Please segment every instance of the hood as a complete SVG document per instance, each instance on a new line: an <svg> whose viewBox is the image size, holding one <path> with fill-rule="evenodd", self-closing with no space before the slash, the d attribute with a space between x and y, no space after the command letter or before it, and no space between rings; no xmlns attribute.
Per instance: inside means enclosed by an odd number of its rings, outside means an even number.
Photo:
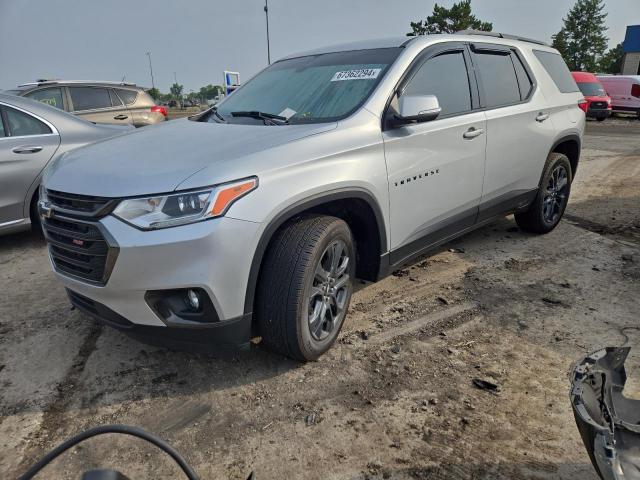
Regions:
<svg viewBox="0 0 640 480"><path fill-rule="evenodd" d="M167 192L172 191L187 178L203 168L212 167L207 171L214 171L214 178L207 178L208 185L237 179L241 159L255 153L335 128L336 124L322 124L274 126L208 123L191 121L184 119L142 128L134 132L109 139L72 151L51 165L45 173L44 183L47 188L64 192L107 197L122 197ZM244 172L239 175L252 175L259 172Z"/></svg>

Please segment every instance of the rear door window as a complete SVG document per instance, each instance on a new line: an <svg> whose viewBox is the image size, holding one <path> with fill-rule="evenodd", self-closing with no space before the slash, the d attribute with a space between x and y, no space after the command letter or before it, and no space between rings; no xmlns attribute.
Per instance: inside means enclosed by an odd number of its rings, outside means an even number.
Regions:
<svg viewBox="0 0 640 480"><path fill-rule="evenodd" d="M130 105L134 103L136 99L137 95L137 92L132 90L124 89L115 89L118 95L125 105Z"/></svg>
<svg viewBox="0 0 640 480"><path fill-rule="evenodd" d="M0 138L2 138L6 136L5 133L4 122L2 116L2 110L0 107Z"/></svg>
<svg viewBox="0 0 640 480"><path fill-rule="evenodd" d="M533 88L533 82L518 55L512 52L512 58L515 68L519 86L520 92L521 100L524 100L528 98Z"/></svg>
<svg viewBox="0 0 640 480"><path fill-rule="evenodd" d="M518 103L521 101L521 97L519 84L514 65L509 50L504 51L481 51L474 53L474 59L480 74L482 87L484 94L484 100L486 108L493 108Z"/></svg>
<svg viewBox="0 0 640 480"><path fill-rule="evenodd" d="M24 96L60 109L64 110L63 98L63 94L62 89L58 87L50 88L41 89L30 92Z"/></svg>
<svg viewBox="0 0 640 480"><path fill-rule="evenodd" d="M90 87L69 87L69 90L73 104L74 111L80 111L97 109L108 108L112 106L108 88Z"/></svg>
<svg viewBox="0 0 640 480"><path fill-rule="evenodd" d="M438 99L441 109L440 117L447 115L460 114L471 110L472 106L469 80L463 51L455 51L441 54L426 60L411 79L401 95L435 95Z"/></svg>
<svg viewBox="0 0 640 480"><path fill-rule="evenodd" d="M552 79L561 93L579 92L579 89L568 68L561 55L549 52L537 50L533 50L535 55Z"/></svg>
<svg viewBox="0 0 640 480"><path fill-rule="evenodd" d="M52 133L50 128L42 122L34 117L23 112L9 107L5 107L5 111L9 136L27 136L40 135Z"/></svg>
<svg viewBox="0 0 640 480"><path fill-rule="evenodd" d="M110 89L109 92L110 97L112 106L117 107L122 107L123 105L122 101L117 95L114 90Z"/></svg>

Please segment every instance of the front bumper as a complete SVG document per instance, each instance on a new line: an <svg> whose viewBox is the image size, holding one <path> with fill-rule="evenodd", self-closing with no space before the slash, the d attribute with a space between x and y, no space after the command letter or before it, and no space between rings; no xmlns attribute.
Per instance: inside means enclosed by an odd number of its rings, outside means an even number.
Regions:
<svg viewBox="0 0 640 480"><path fill-rule="evenodd" d="M67 294L72 305L79 310L104 324L122 331L126 334L143 342L153 345L195 351L209 352L213 349L218 351L228 348L234 350L248 348L251 334L251 314L247 314L234 319L213 323L203 328L190 328L160 327L136 324L123 317L104 305L81 295L67 288Z"/></svg>
<svg viewBox="0 0 640 480"><path fill-rule="evenodd" d="M90 283L56 270L56 275L69 291L98 305L98 309L93 311L81 302L72 302L81 310L107 323L137 336L155 337L166 336L176 339L195 337L207 342L219 338L224 343L247 343L250 332L250 313L244 311L245 294L253 255L257 244L260 224L224 217L182 226L152 231L141 231L110 215L97 221L118 246L118 254L105 285ZM215 310L216 321L180 328L169 324L150 306L145 297L151 291L173 290L186 288L201 289L207 293Z"/></svg>
<svg viewBox="0 0 640 480"><path fill-rule="evenodd" d="M599 119L600 118L605 119L610 117L612 113L613 112L609 109L588 108L587 117Z"/></svg>

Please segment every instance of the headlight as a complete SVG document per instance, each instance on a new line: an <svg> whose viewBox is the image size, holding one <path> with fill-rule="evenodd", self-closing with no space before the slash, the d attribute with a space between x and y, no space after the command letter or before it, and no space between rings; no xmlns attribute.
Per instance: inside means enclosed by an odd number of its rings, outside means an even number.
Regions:
<svg viewBox="0 0 640 480"><path fill-rule="evenodd" d="M237 200L256 188L258 184L257 178L251 178L206 189L180 192L174 194L128 199L121 201L112 214L117 217L139 228L147 230L157 229L186 224L224 215L231 205Z"/></svg>

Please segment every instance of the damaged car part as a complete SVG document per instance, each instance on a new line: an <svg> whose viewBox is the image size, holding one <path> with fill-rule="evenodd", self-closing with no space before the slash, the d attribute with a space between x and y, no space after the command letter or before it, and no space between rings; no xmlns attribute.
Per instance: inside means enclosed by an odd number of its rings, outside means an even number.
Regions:
<svg viewBox="0 0 640 480"><path fill-rule="evenodd" d="M624 397L623 392L626 381L625 361L630 351L629 347L609 347L593 353L578 363L572 372L571 402L578 428L593 465L602 480L640 480L640 401Z"/></svg>

